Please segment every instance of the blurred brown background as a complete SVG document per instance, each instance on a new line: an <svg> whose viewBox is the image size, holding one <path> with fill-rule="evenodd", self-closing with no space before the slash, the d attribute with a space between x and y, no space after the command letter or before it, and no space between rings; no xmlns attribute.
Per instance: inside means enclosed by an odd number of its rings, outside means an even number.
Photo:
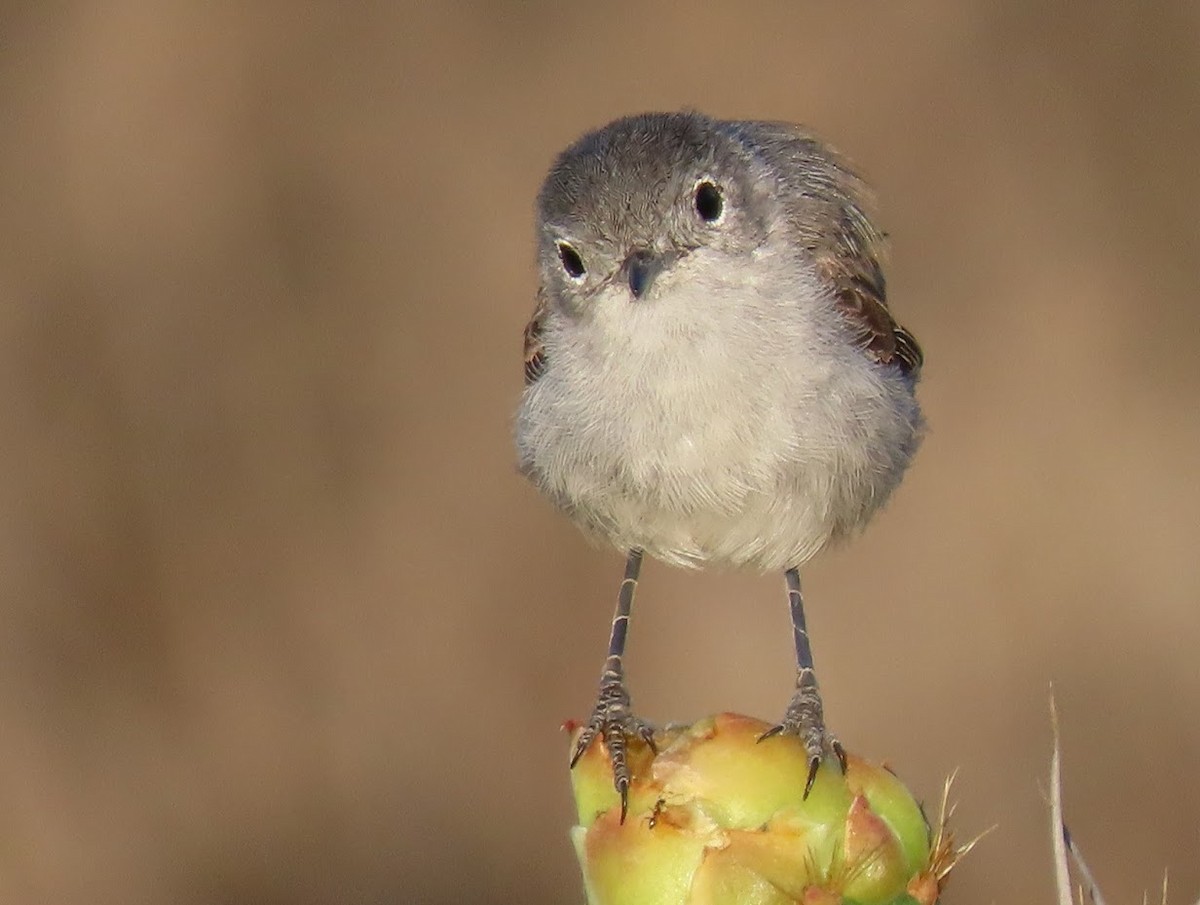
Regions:
<svg viewBox="0 0 1200 905"><path fill-rule="evenodd" d="M905 487L863 538L806 570L811 624L833 726L854 750L887 760L929 800L956 766L962 833L999 826L959 871L948 902L1050 901L1051 867L1043 788L1049 754L1048 687L1053 681L1063 720L1068 818L1113 902L1137 901L1170 867L1174 903L1200 894L1200 531L1199 302L1200 5L1082 4L1053 12L1031 3L824 4L310 3L206 4L120 0L7 4L0 19L0 902L13 903L568 903L582 900L566 830L571 818L559 722L589 709L621 566L616 553L592 549L515 475L508 430L521 383L519 336L533 299L532 200L552 155L581 132L626 112L691 106L722 116L786 118L812 124L871 176L892 238L891 300L928 352L922 395L932 430ZM726 708L777 717L791 688L790 638L779 577L683 574L647 566L629 652L635 703L652 720L689 719Z"/></svg>

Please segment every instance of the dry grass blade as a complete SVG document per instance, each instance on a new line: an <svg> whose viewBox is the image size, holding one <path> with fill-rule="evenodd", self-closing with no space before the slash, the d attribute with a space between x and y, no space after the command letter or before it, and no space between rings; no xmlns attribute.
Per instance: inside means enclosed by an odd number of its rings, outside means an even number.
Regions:
<svg viewBox="0 0 1200 905"><path fill-rule="evenodd" d="M1085 898L1095 905L1107 905L1094 875L1072 837L1063 817L1061 779L1061 741L1055 700L1051 692L1050 702L1053 742L1049 792L1056 885L1059 905L1072 905L1071 868L1073 863L1076 874L1081 881L1078 891L1080 905L1084 905ZM1161 893L1161 905L1167 905L1168 893L1168 873L1164 871ZM1143 905L1148 905L1148 894L1143 894ZM1194 905L1200 905L1199 899Z"/></svg>
<svg viewBox="0 0 1200 905"><path fill-rule="evenodd" d="M1053 739L1053 751L1051 764L1049 793L1050 799L1052 830L1052 845L1055 873L1055 881L1059 905L1073 905L1073 901L1067 850L1067 833L1062 810L1061 775L1061 750L1056 705L1051 693L1050 705Z"/></svg>
<svg viewBox="0 0 1200 905"><path fill-rule="evenodd" d="M1050 706L1053 740L1053 749L1050 779L1050 799L1056 886L1060 905L1072 905L1070 862L1074 863L1077 873L1082 881L1080 891L1081 901L1084 894L1096 905L1107 905L1095 878L1070 834L1063 816L1061 778L1061 741L1055 700L1051 693Z"/></svg>

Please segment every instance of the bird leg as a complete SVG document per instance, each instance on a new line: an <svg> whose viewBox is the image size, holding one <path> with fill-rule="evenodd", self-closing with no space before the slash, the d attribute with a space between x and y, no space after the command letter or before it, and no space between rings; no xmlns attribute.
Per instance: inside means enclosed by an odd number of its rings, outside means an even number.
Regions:
<svg viewBox="0 0 1200 905"><path fill-rule="evenodd" d="M574 766L596 737L603 739L612 767L614 787L621 798L621 823L625 821L631 776L626 757L627 738L640 738L657 754L652 727L632 713L630 696L625 686L623 658L630 613L642 559L642 550L636 549L629 552L624 575L612 624L608 654L602 672L597 700L591 718L578 736L570 764Z"/></svg>
<svg viewBox="0 0 1200 905"><path fill-rule="evenodd" d="M844 774L846 766L845 752L839 741L826 731L823 712L823 704L814 668L811 647L804 614L799 574L797 568L787 569L785 576L789 600L797 663L796 687L782 722L763 734L760 741L776 735L785 734L798 736L805 748L809 766L803 798L808 798L822 760L831 752L837 759Z"/></svg>

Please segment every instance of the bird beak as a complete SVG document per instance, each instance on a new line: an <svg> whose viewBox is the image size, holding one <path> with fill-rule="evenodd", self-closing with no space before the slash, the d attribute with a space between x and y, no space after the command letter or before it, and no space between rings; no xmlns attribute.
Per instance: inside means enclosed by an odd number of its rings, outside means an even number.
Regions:
<svg viewBox="0 0 1200 905"><path fill-rule="evenodd" d="M624 263L623 270L627 279L631 292L635 299L641 298L661 271L666 267L669 262L665 256L656 254L648 249L637 249L629 254Z"/></svg>

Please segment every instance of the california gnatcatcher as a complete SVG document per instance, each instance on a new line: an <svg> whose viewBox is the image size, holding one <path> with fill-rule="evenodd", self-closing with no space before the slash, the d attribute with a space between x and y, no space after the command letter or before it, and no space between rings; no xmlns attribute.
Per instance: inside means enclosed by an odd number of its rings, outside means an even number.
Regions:
<svg viewBox="0 0 1200 905"><path fill-rule="evenodd" d="M595 708L574 749L573 765L598 735L606 744L625 818L628 792L627 738L639 737L653 748L653 730L631 712L622 660L631 605L643 553L677 566L745 566L785 572L798 667L795 690L782 722L764 735L798 734L809 756L806 797L823 758L831 751L845 765L841 745L827 732L803 613L798 567L827 545L859 530L896 488L920 441L923 420L913 392L923 360L918 343L889 313L881 264L882 235L868 217L865 186L841 159L803 128L782 122L718 121L694 112L625 117L582 137L558 157L539 192L537 234L540 283L535 312L525 331L525 387L515 423L519 468L589 535L617 546L628 556Z"/></svg>

